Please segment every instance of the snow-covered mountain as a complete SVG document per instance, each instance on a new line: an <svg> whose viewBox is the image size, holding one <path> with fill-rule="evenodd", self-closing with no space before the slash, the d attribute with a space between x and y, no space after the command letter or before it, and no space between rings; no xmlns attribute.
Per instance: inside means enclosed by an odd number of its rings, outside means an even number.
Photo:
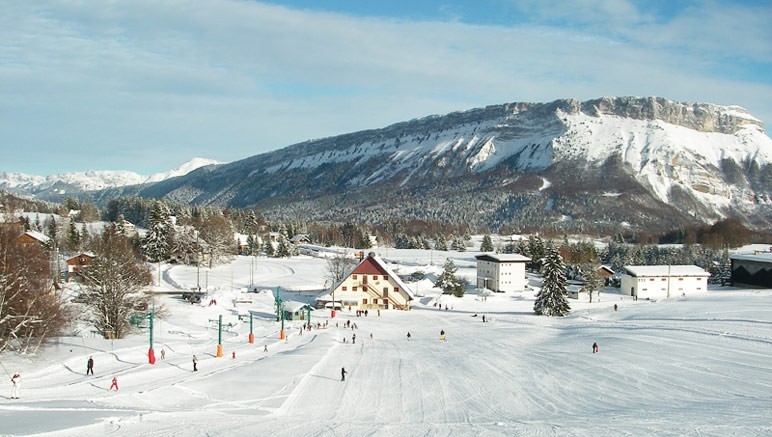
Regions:
<svg viewBox="0 0 772 437"><path fill-rule="evenodd" d="M258 208L266 214L312 219L361 220L367 223L409 219L517 229L546 225L583 231L600 228L671 229L685 224L706 223L733 216L754 227L772 226L772 139L765 133L762 122L740 107L700 103L682 103L656 97L608 97L583 102L569 99L545 103L512 103L408 121L383 128L310 141L221 166L210 167L139 190L136 194L193 203Z"/></svg>
<svg viewBox="0 0 772 437"><path fill-rule="evenodd" d="M575 231L666 230L733 217L754 228L772 228L772 140L764 130L763 123L742 108L704 103L681 103L658 97L607 97L586 101L565 99L547 103L509 103L402 122L387 127L309 141L227 164L202 166L182 176L152 182L148 177L132 185L115 186L91 193L98 204L123 195L165 198L184 203L255 208L266 216L310 220L359 221L372 224L414 221L486 227L495 232L550 228Z"/></svg>
<svg viewBox="0 0 772 437"><path fill-rule="evenodd" d="M20 173L0 172L0 189L20 194L37 195L44 194L48 199L59 195L74 195L86 191L93 191L116 187L121 187L131 185L143 185L159 182L171 178L184 175L198 168L221 163L214 160L196 157L186 162L175 169L166 172L153 174L149 176L139 174L129 171L109 171L91 170L84 172L74 172L43 176L32 175Z"/></svg>

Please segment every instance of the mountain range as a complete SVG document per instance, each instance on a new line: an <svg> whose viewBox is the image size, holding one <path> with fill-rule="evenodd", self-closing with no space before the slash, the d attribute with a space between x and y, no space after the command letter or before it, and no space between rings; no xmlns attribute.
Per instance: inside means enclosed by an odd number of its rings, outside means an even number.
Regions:
<svg viewBox="0 0 772 437"><path fill-rule="evenodd" d="M184 175L196 169L204 166L221 164L221 162L210 159L195 157L176 168L167 172L156 173L148 176L129 171L91 170L84 172L75 172L41 176L10 172L0 172L0 189L14 193L37 196L43 199L51 200L68 196L77 197L84 192L103 190L103 189L133 185L141 186L158 182L170 178Z"/></svg>
<svg viewBox="0 0 772 437"><path fill-rule="evenodd" d="M772 228L772 140L764 130L763 123L739 106L676 102L660 97L607 97L586 101L564 99L546 103L509 103L422 118L375 129L308 141L230 163L203 165L183 175L88 190L88 194L98 203L120 196L137 195L194 204L256 209L269 218L363 222L372 224L418 220L470 226L494 231L548 228L586 232L607 232L621 230L667 230L687 225L710 223L726 217L737 218L751 228ZM51 194L55 185L31 193L43 198Z"/></svg>

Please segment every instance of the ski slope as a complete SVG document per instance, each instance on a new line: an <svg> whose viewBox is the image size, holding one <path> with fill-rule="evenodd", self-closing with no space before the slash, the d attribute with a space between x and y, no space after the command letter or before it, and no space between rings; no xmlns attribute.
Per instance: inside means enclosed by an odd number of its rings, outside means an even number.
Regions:
<svg viewBox="0 0 772 437"><path fill-rule="evenodd" d="M653 302L628 300L608 290L596 303L572 302L572 313L563 319L534 316L532 294L497 294L484 299L472 293L457 299L428 289L409 312L383 311L359 318L352 312L313 312L311 321L328 327L300 333L300 321L285 321L286 341L279 340L280 325L272 314L273 296L269 293L239 293L240 284L254 275L265 287L280 279L289 288L322 280L324 261L315 259L259 260L263 264L279 264L250 271L251 260L241 258L232 265L213 270L207 278L218 305L192 305L168 294L159 299L171 314L166 320L157 320L154 331L155 365L147 364L148 331L118 341L86 336L65 337L35 356L3 355L3 368L22 373L21 400L11 400L8 378L0 386L0 435L82 436L87 435L199 436L287 435L297 436L520 435L553 436L684 435L769 435L772 431L772 301L768 290L711 289L707 294ZM164 287L188 283L197 272L181 266L163 266ZM223 316L223 357L215 357L218 335L214 321ZM252 312L255 344L248 343L249 324L237 317ZM95 356L95 376L85 376L87 357ZM252 303L232 303L236 295L252 297ZM107 391L113 376L118 378L120 391ZM192 354L197 354L199 372L192 372ZM349 372L344 383L340 381L341 366ZM593 341L600 345L600 353L590 352ZM356 330L344 327L347 320L358 325ZM440 329L446 332L447 341L439 341ZM398 252L390 248L389 258L398 258ZM287 292L285 298L305 299ZM470 266L457 273L470 275ZM455 254L466 259L475 254Z"/></svg>

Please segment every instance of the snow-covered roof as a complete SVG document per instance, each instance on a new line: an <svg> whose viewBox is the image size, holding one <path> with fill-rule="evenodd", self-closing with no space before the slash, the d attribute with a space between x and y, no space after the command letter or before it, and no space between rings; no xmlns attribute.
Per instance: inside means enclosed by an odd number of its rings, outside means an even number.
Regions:
<svg viewBox="0 0 772 437"><path fill-rule="evenodd" d="M766 263L772 263L772 252L753 252L755 253L750 253L736 254L730 255L730 259L742 260L749 261L754 261Z"/></svg>
<svg viewBox="0 0 772 437"><path fill-rule="evenodd" d="M296 312L300 310L308 308L313 309L308 303L296 301L283 301L283 308L285 311Z"/></svg>
<svg viewBox="0 0 772 437"><path fill-rule="evenodd" d="M388 275L398 286L402 290L408 294L410 300L414 300L415 296L413 292L400 277L389 268L383 259L373 252L370 252L367 257L363 258L363 260L352 269L350 273L345 276L342 280L333 285L332 289L336 289L342 283L363 264L371 261L378 265L378 267L385 271ZM336 293L336 299L340 293ZM360 299L358 296L356 300Z"/></svg>
<svg viewBox="0 0 772 437"><path fill-rule="evenodd" d="M37 231L32 230L28 230L24 234L29 236L34 239L41 242L42 243L47 243L51 240L50 237L49 237L42 233Z"/></svg>
<svg viewBox="0 0 772 437"><path fill-rule="evenodd" d="M688 276L711 276L708 272L698 266L694 265L633 265L631 266L624 266L626 273L632 276L641 277L649 277Z"/></svg>
<svg viewBox="0 0 772 437"><path fill-rule="evenodd" d="M505 254L483 253L485 254L476 255L476 259L481 260L493 261L500 262L527 262L532 260L530 258L519 254Z"/></svg>

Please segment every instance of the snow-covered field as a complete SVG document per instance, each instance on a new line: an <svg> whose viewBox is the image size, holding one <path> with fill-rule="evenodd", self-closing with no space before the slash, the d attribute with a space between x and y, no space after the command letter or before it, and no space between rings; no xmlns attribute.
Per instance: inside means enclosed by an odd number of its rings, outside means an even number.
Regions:
<svg viewBox="0 0 772 437"><path fill-rule="evenodd" d="M285 321L286 342L279 340L280 323L274 321L271 292L240 293L253 282L260 289L312 290L324 287L325 260L313 258L283 260L242 258L211 270L162 265L159 290L208 286L217 305L192 305L168 294L159 299L172 315L155 323L154 347L158 362L147 364L148 330L121 340L104 340L85 330L81 336L64 337L35 356L3 355L4 372L22 373L21 400L11 400L9 376L0 383L0 435L45 435L240 436L263 435L324 436L502 435L595 436L643 435L747 436L772 434L772 291L715 288L704 294L654 302L628 300L608 290L596 304L572 302L572 313L563 319L534 316L532 294L497 294L484 299L470 292L462 299L439 295L427 279L419 285L419 297L410 312L388 311L361 317L344 310L331 319L328 311L313 311L312 322L329 326L300 333L300 321ZM474 280L474 253L379 250L383 259L400 261L392 266L401 273L417 270L438 274L446 256L454 256L460 274ZM223 315L223 357L216 357L218 334L214 320ZM237 315L253 313L254 345L248 342L249 324ZM95 376L84 376L89 355L95 357ZM283 298L310 301L308 294L284 292ZM107 391L113 376L117 377L120 391ZM197 354L199 372L192 372L192 355ZM248 297L253 303L234 303L234 297ZM348 321L358 324L356 331L342 326ZM600 353L591 353L592 342L599 343ZM345 383L340 380L342 366L348 371ZM439 341L439 330L446 331L447 341ZM439 298L443 309L433 306Z"/></svg>

